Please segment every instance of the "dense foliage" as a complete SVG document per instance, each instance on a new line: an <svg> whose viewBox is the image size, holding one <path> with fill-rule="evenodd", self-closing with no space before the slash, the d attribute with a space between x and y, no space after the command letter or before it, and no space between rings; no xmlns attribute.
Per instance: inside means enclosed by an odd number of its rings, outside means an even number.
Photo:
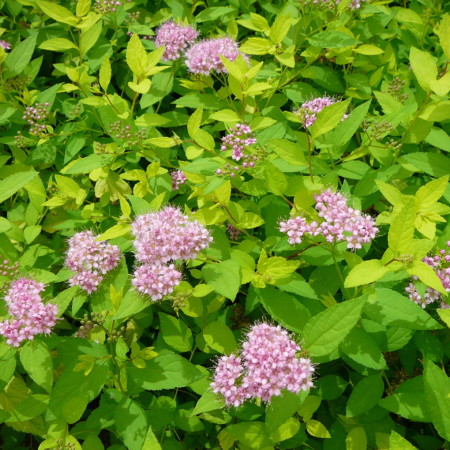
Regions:
<svg viewBox="0 0 450 450"><path fill-rule="evenodd" d="M445 222L450 210L450 70L450 15L445 13L445 1L307 0L220 1L166 0L91 1L0 0L0 320L0 436L3 449L291 449L448 449L450 436L450 330L450 226Z"/></svg>

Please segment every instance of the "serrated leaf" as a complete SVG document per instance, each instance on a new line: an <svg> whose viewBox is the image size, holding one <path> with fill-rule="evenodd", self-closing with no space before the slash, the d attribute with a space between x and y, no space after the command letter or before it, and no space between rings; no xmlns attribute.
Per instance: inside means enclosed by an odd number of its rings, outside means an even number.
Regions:
<svg viewBox="0 0 450 450"><path fill-rule="evenodd" d="M438 73L437 67L433 57L430 53L420 50L414 47L411 47L410 54L410 63L414 74L419 84L425 91L429 91L431 88L431 83L437 79Z"/></svg>
<svg viewBox="0 0 450 450"><path fill-rule="evenodd" d="M350 103L351 99L346 100L337 102L326 107L321 110L317 116L317 118L313 125L309 129L313 139L315 139L320 136L327 133L335 128L342 120L347 110Z"/></svg>
<svg viewBox="0 0 450 450"><path fill-rule="evenodd" d="M160 321L160 327L162 338L166 343L167 345L180 352L189 352L192 348L193 342L193 338L191 330L188 327L181 319L162 313L158 313Z"/></svg>
<svg viewBox="0 0 450 450"><path fill-rule="evenodd" d="M138 78L144 76L146 71L147 65L147 54L143 45L137 34L133 34L130 39L127 46L126 55L126 60L127 64L130 69Z"/></svg>
<svg viewBox="0 0 450 450"><path fill-rule="evenodd" d="M348 288L353 287L369 284L376 281L381 278L389 271L387 267L379 260L367 260L355 266L350 272L347 276L345 280L344 286Z"/></svg>
<svg viewBox="0 0 450 450"><path fill-rule="evenodd" d="M393 212L393 217L388 234L388 243L389 247L396 255L405 253L413 241L415 227L416 213L416 204L414 198L406 198L403 204L396 207Z"/></svg>
<svg viewBox="0 0 450 450"><path fill-rule="evenodd" d="M354 417L362 414L370 410L377 405L383 395L384 387L384 382L383 384L381 373L380 373L363 378L355 387L350 396L347 403L346 414L349 417Z"/></svg>

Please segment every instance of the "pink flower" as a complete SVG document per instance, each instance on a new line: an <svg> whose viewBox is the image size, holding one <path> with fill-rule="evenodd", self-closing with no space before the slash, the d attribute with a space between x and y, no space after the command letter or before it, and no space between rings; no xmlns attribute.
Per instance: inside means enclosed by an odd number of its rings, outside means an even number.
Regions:
<svg viewBox="0 0 450 450"><path fill-rule="evenodd" d="M237 42L227 36L225 38L220 38L205 40L193 45L186 53L186 65L191 72L207 75L214 69L217 73L228 73L220 58L222 56L232 61L236 59L241 52L239 52Z"/></svg>
<svg viewBox="0 0 450 450"><path fill-rule="evenodd" d="M256 139L254 134L249 126L244 124L238 124L232 128L226 136L222 137L222 142L221 151L232 150L232 159L238 161L241 159L246 159L250 157L250 155L245 154L245 149L251 145L256 143Z"/></svg>
<svg viewBox="0 0 450 450"><path fill-rule="evenodd" d="M158 29L155 42L157 48L165 45L165 49L162 58L164 60L175 60L181 57L185 52L189 45L194 42L198 35L197 31L190 26L184 26L180 24L176 24L171 21L166 22Z"/></svg>
<svg viewBox="0 0 450 450"><path fill-rule="evenodd" d="M158 262L154 264L144 264L136 269L132 283L139 292L150 296L153 301L156 301L173 292L174 287L180 283L182 273L175 269L174 264L166 265Z"/></svg>
<svg viewBox="0 0 450 450"><path fill-rule="evenodd" d="M10 50L11 48L11 44L8 42L4 40L0 40L0 47L4 49L5 50Z"/></svg>
<svg viewBox="0 0 450 450"><path fill-rule="evenodd" d="M117 267L120 257L120 252L119 248L104 241L96 241L97 236L91 231L84 231L76 234L68 240L69 246L66 256L65 265L75 273L69 281L70 286L78 286L90 294L95 291L107 273Z"/></svg>
<svg viewBox="0 0 450 450"><path fill-rule="evenodd" d="M302 119L304 127L308 128L316 121L317 115L322 109L335 103L336 103L336 100L330 97L319 97L304 103L303 103L299 109L293 111L293 113L299 115ZM345 114L342 120L346 119L349 115Z"/></svg>
<svg viewBox="0 0 450 450"><path fill-rule="evenodd" d="M307 390L313 386L312 379L314 368L309 359L297 357L297 353L301 350L300 346L291 339L287 331L278 326L262 323L253 326L243 342L242 349L239 357L233 354L219 358L211 385L214 392L222 394L228 406L239 406L247 399L258 398L265 402L269 402L273 396L279 396L283 389L296 393Z"/></svg>
<svg viewBox="0 0 450 450"><path fill-rule="evenodd" d="M133 232L136 238L134 244L136 251L136 257L139 262L147 264L153 264L157 262L166 262L179 259L193 259L197 256L198 252L208 247L212 239L208 230L196 220L189 220L187 216L183 215L179 209L171 206L167 206L160 211L142 215L136 218L132 225Z"/></svg>
<svg viewBox="0 0 450 450"><path fill-rule="evenodd" d="M186 180L186 176L185 175L181 170L176 170L178 171L173 171L171 172L172 182L172 191L180 189L179 188L179 186L185 184Z"/></svg>
<svg viewBox="0 0 450 450"><path fill-rule="evenodd" d="M32 340L36 334L46 334L50 333L57 320L56 316L58 311L56 305L49 303L43 304L40 294L44 289L44 285L33 280L24 278L21 278L12 282L9 291L5 297L5 301L8 307L8 314L12 317L0 323L0 334L4 336L8 345L18 347L23 340Z"/></svg>

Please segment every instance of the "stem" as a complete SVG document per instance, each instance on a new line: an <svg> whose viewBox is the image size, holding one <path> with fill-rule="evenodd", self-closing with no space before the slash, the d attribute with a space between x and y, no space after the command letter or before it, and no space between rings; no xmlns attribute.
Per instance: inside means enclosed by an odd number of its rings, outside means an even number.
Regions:
<svg viewBox="0 0 450 450"><path fill-rule="evenodd" d="M314 179L312 169L312 157L311 140L308 131L306 131L307 142L308 146L307 151L308 149L308 168L312 184L314 184Z"/></svg>

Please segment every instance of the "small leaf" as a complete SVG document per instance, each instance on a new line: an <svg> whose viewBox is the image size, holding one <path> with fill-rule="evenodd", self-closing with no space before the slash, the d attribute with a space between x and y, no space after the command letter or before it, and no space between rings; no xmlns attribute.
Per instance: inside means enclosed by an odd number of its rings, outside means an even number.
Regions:
<svg viewBox="0 0 450 450"><path fill-rule="evenodd" d="M323 439L324 438L331 438L330 434L324 425L320 422L316 420L310 419L306 424L306 429L308 433L312 436Z"/></svg>

